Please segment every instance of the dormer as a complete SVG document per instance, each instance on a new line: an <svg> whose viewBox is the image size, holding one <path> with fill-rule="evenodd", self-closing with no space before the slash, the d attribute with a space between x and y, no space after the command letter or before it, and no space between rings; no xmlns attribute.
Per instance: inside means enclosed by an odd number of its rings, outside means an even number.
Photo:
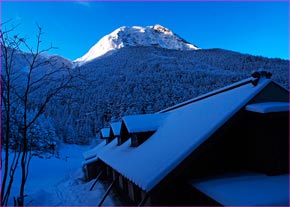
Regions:
<svg viewBox="0 0 290 207"><path fill-rule="evenodd" d="M127 128L124 120L122 120L121 126L121 130L120 135L118 138L118 145L120 145L124 143L130 138L130 134ZM122 118L124 119L126 117Z"/></svg>
<svg viewBox="0 0 290 207"><path fill-rule="evenodd" d="M108 139L110 135L110 128L103 128L101 129L100 138L103 139Z"/></svg>
<svg viewBox="0 0 290 207"><path fill-rule="evenodd" d="M107 144L111 142L114 138L118 138L120 135L121 126L121 122L114 122L110 124L110 126L109 139L106 140L108 140Z"/></svg>
<svg viewBox="0 0 290 207"><path fill-rule="evenodd" d="M131 138L131 145L132 147L136 147L143 143L144 142L160 127L164 120L168 115L168 113L158 113L154 114L144 114L128 116L123 117L122 121L121 132L118 142L119 145L123 143L130 138Z"/></svg>

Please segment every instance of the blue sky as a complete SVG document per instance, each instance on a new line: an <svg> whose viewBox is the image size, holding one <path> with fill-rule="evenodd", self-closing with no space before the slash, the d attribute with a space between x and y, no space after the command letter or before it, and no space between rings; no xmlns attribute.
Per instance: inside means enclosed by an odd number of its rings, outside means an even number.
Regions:
<svg viewBox="0 0 290 207"><path fill-rule="evenodd" d="M29 41L35 40L36 28L36 22L42 27L45 33L42 41L48 44L52 43L60 49L51 52L73 60L85 54L100 38L121 26L144 26L160 24L170 29L188 41L204 49L211 48L221 48L249 54L265 56L266 57L278 57L284 59L289 59L289 2L88 2L19 2L15 1L11 2L7 0L2 3L2 22L12 19L14 23L22 23L17 29L17 33L29 38Z"/></svg>

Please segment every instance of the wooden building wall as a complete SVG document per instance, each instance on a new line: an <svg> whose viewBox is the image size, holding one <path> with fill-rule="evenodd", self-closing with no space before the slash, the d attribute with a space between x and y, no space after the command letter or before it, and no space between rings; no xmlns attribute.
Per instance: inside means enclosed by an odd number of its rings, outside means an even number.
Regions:
<svg viewBox="0 0 290 207"><path fill-rule="evenodd" d="M97 176L102 169L103 171L104 166L100 160L97 160L93 162L85 165L83 168L83 169L85 176L86 180L89 181L97 177Z"/></svg>
<svg viewBox="0 0 290 207"><path fill-rule="evenodd" d="M247 158L248 169L251 170L270 175L276 175L280 174L289 173L289 112L269 113L263 114L252 112L248 112L247 114L248 122L246 124L247 130L247 148L245 151L247 154Z"/></svg>
<svg viewBox="0 0 290 207"><path fill-rule="evenodd" d="M142 196L144 196L141 189L129 180L120 174L112 168L104 163L103 163L105 171L105 175L102 178L102 180L106 180L109 183L116 179L116 181L114 185L114 190L123 197L121 199L124 203L124 205L128 204L133 205L137 205L141 202ZM148 201L147 204L149 204Z"/></svg>

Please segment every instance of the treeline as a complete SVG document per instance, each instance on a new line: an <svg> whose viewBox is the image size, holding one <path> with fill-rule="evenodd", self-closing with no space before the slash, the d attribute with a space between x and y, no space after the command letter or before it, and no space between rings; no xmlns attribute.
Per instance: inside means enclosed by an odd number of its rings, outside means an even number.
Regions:
<svg viewBox="0 0 290 207"><path fill-rule="evenodd" d="M273 79L280 83L285 87L288 87L288 69L289 61L278 59L272 59L255 56L241 54L229 51L217 49L193 51L179 51L150 47L133 47L129 48L124 48L109 56L97 59L80 67L74 69L82 76L79 80L77 89L66 90L64 95L70 97L70 99L52 102L46 110L46 114L54 119L57 133L65 142L72 143L85 144L89 143L91 138L98 136L98 132L102 127L106 127L111 122L120 120L122 116L126 115L144 113L153 113L165 108L232 83L240 80L249 77L252 71L261 68L266 69L273 73Z"/></svg>

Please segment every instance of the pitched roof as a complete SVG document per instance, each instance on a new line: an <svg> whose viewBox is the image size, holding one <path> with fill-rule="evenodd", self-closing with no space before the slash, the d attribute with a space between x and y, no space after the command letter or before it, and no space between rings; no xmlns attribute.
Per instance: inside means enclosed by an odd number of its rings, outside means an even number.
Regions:
<svg viewBox="0 0 290 207"><path fill-rule="evenodd" d="M168 113L159 114L161 113L157 114L144 114L128 116L123 117L123 119L122 119L129 133L143 132L156 131L163 122L168 115Z"/></svg>
<svg viewBox="0 0 290 207"><path fill-rule="evenodd" d="M200 191L218 202L223 205L228 206L268 206L269 204L272 206L287 206L289 203L289 174L280 175L276 176L268 176L263 174L244 172L241 172L233 174L227 174L215 177L211 177L209 178L192 181L192 185Z"/></svg>
<svg viewBox="0 0 290 207"><path fill-rule="evenodd" d="M235 87L230 86L217 93L211 94L205 98L201 98L196 101L190 102L179 107L175 107L169 115L165 119L156 132L145 142L137 148L130 147L130 140L126 141L123 145L116 147L115 143L107 144L99 155L100 159L109 165L114 169L126 177L147 192L154 188L160 181L176 167L199 146L244 106L267 85L272 81L268 79L261 78L258 85L254 86L251 82L246 82Z"/></svg>

